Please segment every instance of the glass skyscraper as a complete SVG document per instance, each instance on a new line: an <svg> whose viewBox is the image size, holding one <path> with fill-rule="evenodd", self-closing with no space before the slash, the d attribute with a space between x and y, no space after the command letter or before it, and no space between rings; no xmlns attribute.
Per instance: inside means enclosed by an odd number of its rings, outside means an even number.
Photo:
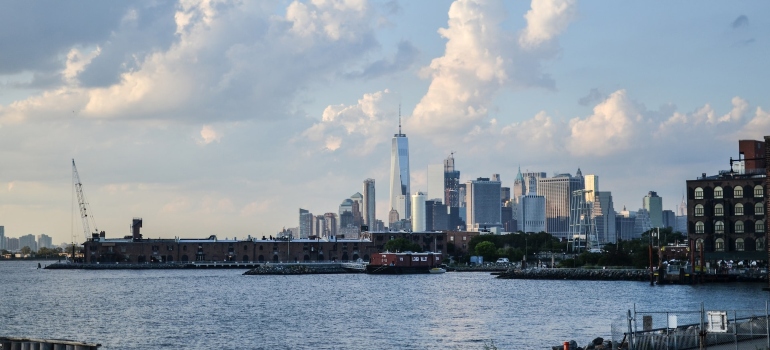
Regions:
<svg viewBox="0 0 770 350"><path fill-rule="evenodd" d="M399 122L399 133L395 134L392 140L391 159L390 188L390 209L394 209L398 212L401 219L407 219L411 216L410 193L410 179L409 160L408 139L405 134L401 133L400 119Z"/></svg>

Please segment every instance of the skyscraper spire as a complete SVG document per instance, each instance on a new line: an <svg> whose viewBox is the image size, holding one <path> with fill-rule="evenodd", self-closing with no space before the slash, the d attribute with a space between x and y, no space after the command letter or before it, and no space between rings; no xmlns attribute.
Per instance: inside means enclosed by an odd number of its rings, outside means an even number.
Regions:
<svg viewBox="0 0 770 350"><path fill-rule="evenodd" d="M398 122L398 133L393 135L395 136L393 137L405 137L407 136L402 133L401 114L401 106L399 103Z"/></svg>

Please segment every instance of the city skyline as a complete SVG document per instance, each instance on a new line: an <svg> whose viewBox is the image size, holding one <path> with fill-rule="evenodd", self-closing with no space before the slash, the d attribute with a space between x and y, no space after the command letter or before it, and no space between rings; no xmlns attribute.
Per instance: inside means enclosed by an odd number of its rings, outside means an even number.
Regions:
<svg viewBox="0 0 770 350"><path fill-rule="evenodd" d="M376 218L388 222L390 137L398 130L399 104L403 118L403 133L409 135L410 193L427 190L427 167L453 155L460 183L500 173L502 186L512 188L517 172L575 173L576 168L601 178L601 191L611 191L615 210L637 211L648 191L658 192L664 210L674 210L681 201L688 180L729 169L729 158L738 156L736 144L741 139L760 140L770 127L770 105L764 89L769 77L762 58L770 52L770 20L759 15L770 10L769 2L716 3L698 7L685 2L653 6L646 2L603 3L560 0L523 2L468 1L228 2L217 7L205 2L105 2L82 9L55 3L16 2L0 4L5 35L0 35L0 136L3 170L0 174L0 221L7 237L46 233L56 242L85 239L73 206L71 159L75 159L94 220L109 238L129 235L132 217L143 217L145 237L237 237L273 235L284 227L297 227L298 207L317 215L338 211L340 201L361 190L363 179L375 179Z"/></svg>

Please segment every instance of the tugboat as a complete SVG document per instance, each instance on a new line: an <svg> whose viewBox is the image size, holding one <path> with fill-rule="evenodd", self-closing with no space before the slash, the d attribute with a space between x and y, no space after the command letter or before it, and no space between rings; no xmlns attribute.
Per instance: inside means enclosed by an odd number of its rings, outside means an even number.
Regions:
<svg viewBox="0 0 770 350"><path fill-rule="evenodd" d="M390 252L376 253L372 255L370 262L366 267L366 273L371 274L424 274L431 273L431 269L441 266L442 258L441 253L428 252L422 253L417 253L416 252Z"/></svg>

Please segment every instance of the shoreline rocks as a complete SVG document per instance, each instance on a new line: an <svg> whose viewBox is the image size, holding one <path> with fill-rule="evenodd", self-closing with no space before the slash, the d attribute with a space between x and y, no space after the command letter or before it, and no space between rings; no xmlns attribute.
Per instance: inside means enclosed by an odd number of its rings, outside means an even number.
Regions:
<svg viewBox="0 0 770 350"><path fill-rule="evenodd" d="M645 269L590 269L568 268L543 268L541 269L529 269L525 270L511 269L497 276L497 278L504 279L531 279L554 280L595 280L599 281L603 280L612 281L649 281L650 278L649 271Z"/></svg>

